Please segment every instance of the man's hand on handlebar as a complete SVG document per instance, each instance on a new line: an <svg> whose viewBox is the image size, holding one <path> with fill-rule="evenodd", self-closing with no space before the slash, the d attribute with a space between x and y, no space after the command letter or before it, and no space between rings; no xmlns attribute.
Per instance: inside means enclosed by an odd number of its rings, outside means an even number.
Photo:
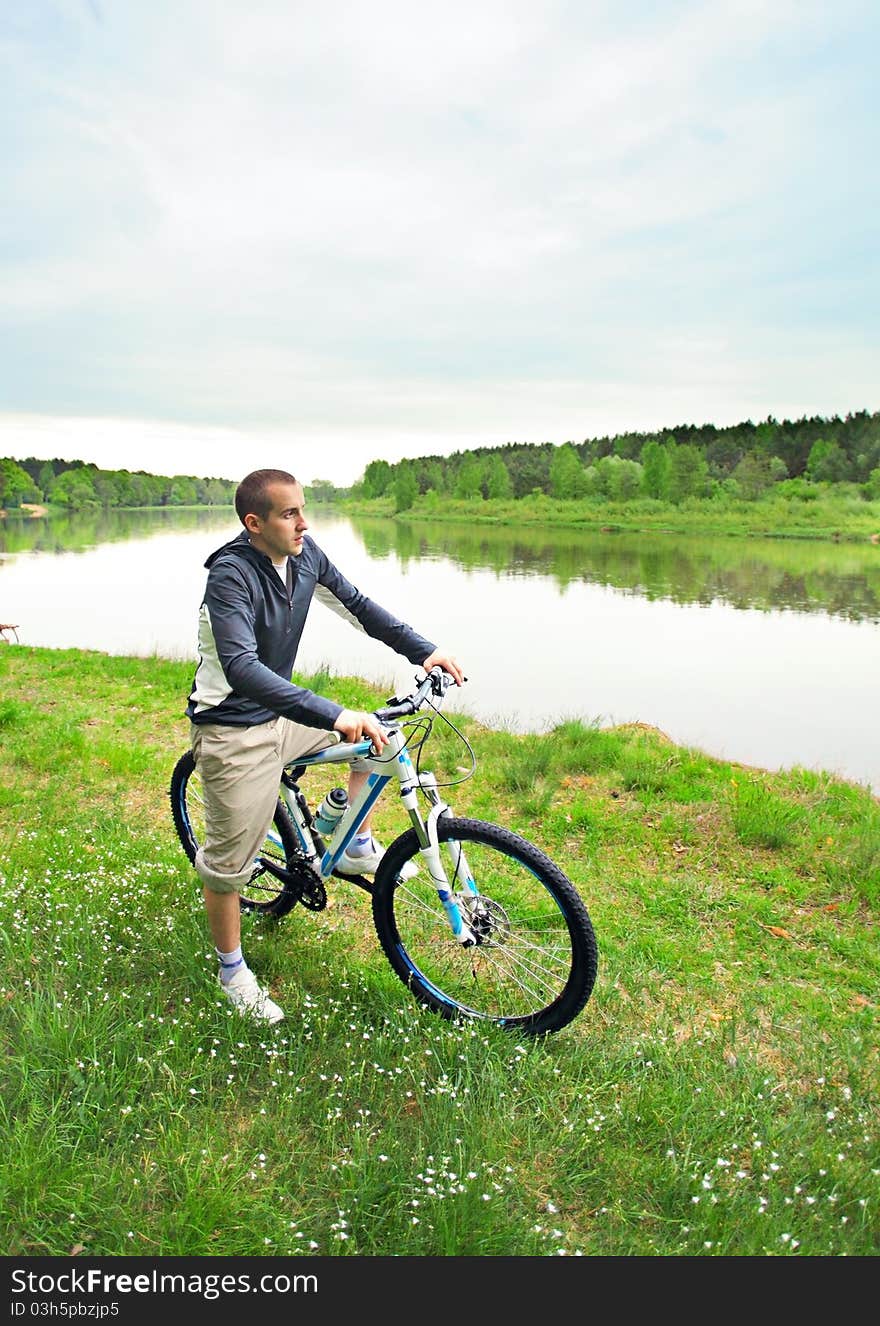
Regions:
<svg viewBox="0 0 880 1326"><path fill-rule="evenodd" d="M461 686L465 679L462 668L453 656L438 648L421 665L428 674L433 667L439 666L451 675L457 685Z"/></svg>
<svg viewBox="0 0 880 1326"><path fill-rule="evenodd" d="M366 738L370 739L375 750L379 752L388 740L387 736L381 724L373 713L343 709L334 723L334 729L342 734L345 741L354 743Z"/></svg>

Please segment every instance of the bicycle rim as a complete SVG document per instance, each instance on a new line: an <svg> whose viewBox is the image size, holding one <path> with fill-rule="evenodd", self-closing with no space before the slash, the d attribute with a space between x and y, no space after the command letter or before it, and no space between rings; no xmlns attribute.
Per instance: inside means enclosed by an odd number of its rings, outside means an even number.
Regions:
<svg viewBox="0 0 880 1326"><path fill-rule="evenodd" d="M478 940L473 947L464 947L452 932L449 919L420 855L414 833L406 834L388 849L387 865L378 878L373 915L382 947L398 974L417 998L447 1017L483 1018L527 1033L554 1032L572 1020L588 1000L597 974L597 951L592 926L582 900L562 872L535 846L497 826L450 818L438 822L441 857L462 916ZM469 891L458 853L462 847L478 894ZM406 859L420 866L416 877L402 881L399 873Z"/></svg>

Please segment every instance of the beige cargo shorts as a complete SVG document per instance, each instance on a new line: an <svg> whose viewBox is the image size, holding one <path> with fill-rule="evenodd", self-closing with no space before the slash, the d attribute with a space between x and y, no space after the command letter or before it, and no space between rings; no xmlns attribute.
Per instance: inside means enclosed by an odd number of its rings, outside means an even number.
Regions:
<svg viewBox="0 0 880 1326"><path fill-rule="evenodd" d="M272 823L284 765L336 743L339 735L279 716L265 723L246 726L215 724L191 724L191 748L202 783L205 817L205 842L198 848L194 866L205 887L216 893L239 892L251 878L255 858Z"/></svg>

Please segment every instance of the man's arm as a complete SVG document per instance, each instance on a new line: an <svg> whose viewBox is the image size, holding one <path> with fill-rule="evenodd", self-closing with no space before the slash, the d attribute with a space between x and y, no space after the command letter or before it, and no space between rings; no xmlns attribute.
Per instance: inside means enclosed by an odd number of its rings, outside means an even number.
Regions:
<svg viewBox="0 0 880 1326"><path fill-rule="evenodd" d="M453 655L429 641L358 590L342 574L320 549L316 549L319 555L316 597L374 638L378 639L414 663L420 665L427 671L436 666L441 666L452 675L457 685L462 685L465 680L461 666Z"/></svg>
<svg viewBox="0 0 880 1326"><path fill-rule="evenodd" d="M320 550L316 549L318 557L316 598L371 637L380 641L416 665L424 665L424 660L438 650L436 644L428 640L364 594L348 581Z"/></svg>

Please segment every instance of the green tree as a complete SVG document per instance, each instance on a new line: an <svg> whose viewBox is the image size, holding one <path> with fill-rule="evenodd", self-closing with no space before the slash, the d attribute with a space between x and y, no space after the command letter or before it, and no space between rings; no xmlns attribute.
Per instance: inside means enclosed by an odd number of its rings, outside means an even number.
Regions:
<svg viewBox="0 0 880 1326"><path fill-rule="evenodd" d="M598 495L611 500L625 500L636 495L642 482L642 465L613 453L604 456L585 472L587 491L585 495Z"/></svg>
<svg viewBox="0 0 880 1326"><path fill-rule="evenodd" d="M619 435L613 439L612 453L622 459L633 460L638 460L643 444L642 435L632 433Z"/></svg>
<svg viewBox="0 0 880 1326"><path fill-rule="evenodd" d="M307 491L309 500L314 502L323 503L333 502L339 492L332 481L324 479L315 479L308 487Z"/></svg>
<svg viewBox="0 0 880 1326"><path fill-rule="evenodd" d="M7 509L20 506L22 502L39 501L41 495L39 489L30 476L16 461L10 458L1 458L0 463L0 507Z"/></svg>
<svg viewBox="0 0 880 1326"><path fill-rule="evenodd" d="M817 439L811 447L806 466L807 477L814 482L828 482L832 483L845 481L850 478L850 462L843 449L835 440Z"/></svg>
<svg viewBox="0 0 880 1326"><path fill-rule="evenodd" d="M121 505L121 500L126 488L125 478L117 472L97 470L92 473L92 481L97 497L104 506L114 506Z"/></svg>
<svg viewBox="0 0 880 1326"><path fill-rule="evenodd" d="M612 452L598 459L592 468L595 472L596 492L602 497L606 499L610 498L614 486L613 473L616 466L620 460Z"/></svg>
<svg viewBox="0 0 880 1326"><path fill-rule="evenodd" d="M660 500L667 500L669 496L671 467L669 450L655 439L645 443L641 452L642 478L642 489L646 496Z"/></svg>
<svg viewBox="0 0 880 1326"><path fill-rule="evenodd" d="M419 476L419 491L425 493L432 490L439 495L445 488L445 478L442 464L436 460L431 460L424 465Z"/></svg>
<svg viewBox="0 0 880 1326"><path fill-rule="evenodd" d="M206 499L209 505L223 505L227 504L232 500L232 496L228 490L228 486L225 481L217 478L209 478L207 485Z"/></svg>
<svg viewBox="0 0 880 1326"><path fill-rule="evenodd" d="M700 496L705 490L708 474L708 467L704 454L694 444L684 443L669 447L670 457L669 500L676 504L692 496Z"/></svg>
<svg viewBox="0 0 880 1326"><path fill-rule="evenodd" d="M734 470L731 477L736 486L735 492L748 501L757 500L774 482L770 459L765 452L749 451L742 458Z"/></svg>
<svg viewBox="0 0 880 1326"><path fill-rule="evenodd" d="M405 511L411 508L418 494L418 485L411 467L405 464L400 464L396 469L392 491L395 512Z"/></svg>
<svg viewBox="0 0 880 1326"><path fill-rule="evenodd" d="M768 457L776 454L776 450L778 435L778 423L772 416L768 416L767 420L758 425L755 430L755 440L754 451Z"/></svg>
<svg viewBox="0 0 880 1326"><path fill-rule="evenodd" d="M167 505L197 505L197 494L196 483L193 478L182 475L177 475L172 477L167 496Z"/></svg>
<svg viewBox="0 0 880 1326"><path fill-rule="evenodd" d="M46 496L49 488L55 476L55 471L51 463L47 461L42 464L40 468L37 480L37 484L43 496Z"/></svg>
<svg viewBox="0 0 880 1326"><path fill-rule="evenodd" d="M537 488L544 493L550 492L549 469L551 454L555 449L551 444L543 445L525 445L519 444L512 447L505 456L513 487L514 498L519 498L533 494Z"/></svg>
<svg viewBox="0 0 880 1326"><path fill-rule="evenodd" d="M639 462L616 455L609 459L613 461L613 467L609 469L609 496L616 501L626 501L635 497L639 492L642 484L643 474L643 468Z"/></svg>
<svg viewBox="0 0 880 1326"><path fill-rule="evenodd" d="M598 461L584 468L584 494L586 498L602 497L607 495L604 490L603 485L603 479L598 467L600 462Z"/></svg>
<svg viewBox="0 0 880 1326"><path fill-rule="evenodd" d="M554 497L564 500L575 500L585 497L587 486L584 480L584 467L577 451L571 443L565 443L555 449L550 461L549 470L550 491Z"/></svg>
<svg viewBox="0 0 880 1326"><path fill-rule="evenodd" d="M154 495L152 486L149 481L149 477L139 472L129 474L127 482L127 496L126 505L135 506L145 506L159 504Z"/></svg>
<svg viewBox="0 0 880 1326"><path fill-rule="evenodd" d="M880 465L872 470L863 486L863 490L864 496L870 500L880 500Z"/></svg>
<svg viewBox="0 0 880 1326"><path fill-rule="evenodd" d="M486 475L487 496L491 499L507 500L511 498L513 491L512 483L508 469L501 455L496 453L491 456L487 464Z"/></svg>
<svg viewBox="0 0 880 1326"><path fill-rule="evenodd" d="M54 479L48 495L51 503L72 508L78 508L100 504L90 474L83 468L65 471Z"/></svg>
<svg viewBox="0 0 880 1326"><path fill-rule="evenodd" d="M469 499L478 497L482 497L483 467L479 459L472 455L467 455L461 465L455 483L454 495L459 498Z"/></svg>
<svg viewBox="0 0 880 1326"><path fill-rule="evenodd" d="M363 493L366 498L375 498L384 496L390 489L391 485L395 478L393 474L391 465L385 460L376 460L370 462L366 467L362 481Z"/></svg>

